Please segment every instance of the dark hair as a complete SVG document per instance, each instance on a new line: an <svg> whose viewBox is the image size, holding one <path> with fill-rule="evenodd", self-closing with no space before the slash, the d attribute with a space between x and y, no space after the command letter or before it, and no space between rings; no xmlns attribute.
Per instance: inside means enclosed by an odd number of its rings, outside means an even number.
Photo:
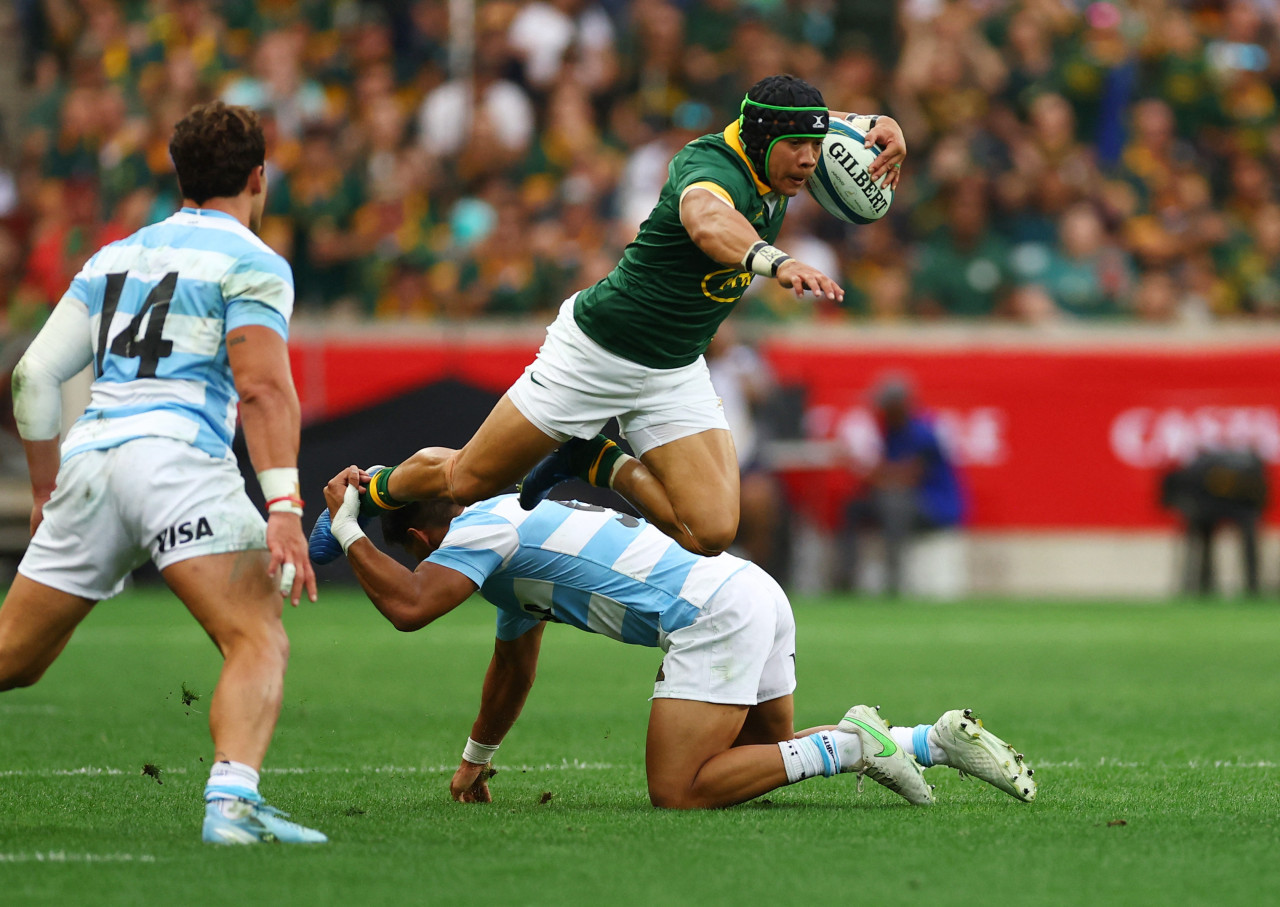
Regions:
<svg viewBox="0 0 1280 907"><path fill-rule="evenodd" d="M408 531L412 528L424 530L446 526L461 509L454 503L443 497L429 500L412 502L398 509L384 512L380 515L383 537L388 543L405 546L409 539Z"/></svg>
<svg viewBox="0 0 1280 907"><path fill-rule="evenodd" d="M169 147L183 197L203 205L208 199L237 196L243 191L253 170L265 162L265 139L257 114L246 107L228 105L220 100L194 107L175 127Z"/></svg>

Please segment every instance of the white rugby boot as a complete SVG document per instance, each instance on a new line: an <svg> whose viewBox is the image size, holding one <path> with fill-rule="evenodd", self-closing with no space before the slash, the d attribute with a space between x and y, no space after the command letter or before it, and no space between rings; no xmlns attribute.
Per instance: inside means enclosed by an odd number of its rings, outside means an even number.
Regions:
<svg viewBox="0 0 1280 907"><path fill-rule="evenodd" d="M933 804L932 787L924 779L921 767L913 756L892 740L888 726L878 714L878 706L874 708L864 705L859 705L850 709L837 726L836 732L856 734L862 743L862 756L857 764L843 769L871 778L916 805L929 805Z"/></svg>

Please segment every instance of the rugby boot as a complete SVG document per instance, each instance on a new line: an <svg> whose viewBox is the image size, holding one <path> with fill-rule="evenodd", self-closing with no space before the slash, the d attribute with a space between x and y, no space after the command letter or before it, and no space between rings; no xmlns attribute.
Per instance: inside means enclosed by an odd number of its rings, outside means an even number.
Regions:
<svg viewBox="0 0 1280 907"><path fill-rule="evenodd" d="M288 820L288 815L258 799L238 797L230 800L214 800L207 803L202 834L203 842L217 844L298 843L326 843L329 839L322 833Z"/></svg>
<svg viewBox="0 0 1280 907"><path fill-rule="evenodd" d="M946 754L948 765L957 769L962 777L970 776L978 778L1025 802L1034 801L1037 790L1033 769L1026 764L1022 755L1010 745L983 727L982 720L974 717L971 709L947 711L934 725L939 745Z"/></svg>
<svg viewBox="0 0 1280 907"><path fill-rule="evenodd" d="M533 467L517 487L520 506L525 510L531 510L548 497L554 486L571 479L579 478L599 487L607 487L608 475L602 475L601 464L615 458L619 447L603 434L591 439L571 438Z"/></svg>
<svg viewBox="0 0 1280 907"><path fill-rule="evenodd" d="M929 805L933 804L932 787L924 779L921 767L913 757L893 741L888 726L878 714L878 706L874 708L864 705L859 705L850 709L836 727L836 732L856 734L860 739L862 746L862 757L856 765L844 769L872 779L917 805Z"/></svg>

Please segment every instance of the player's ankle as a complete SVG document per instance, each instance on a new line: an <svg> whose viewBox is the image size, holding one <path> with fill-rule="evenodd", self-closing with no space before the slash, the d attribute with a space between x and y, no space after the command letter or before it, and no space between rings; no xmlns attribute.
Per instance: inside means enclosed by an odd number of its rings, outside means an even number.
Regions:
<svg viewBox="0 0 1280 907"><path fill-rule="evenodd" d="M782 741L778 744L782 755L789 784L820 775L829 777L842 772L853 770L853 765L861 759L861 745L856 736L835 731L822 731L799 738ZM853 737L853 747L842 738Z"/></svg>
<svg viewBox="0 0 1280 907"><path fill-rule="evenodd" d="M945 765L949 764L946 752L941 746L939 737L933 725L921 725L913 727L904 727L896 726L890 728L890 736L902 749L911 754L922 767L926 768L936 765Z"/></svg>
<svg viewBox="0 0 1280 907"><path fill-rule="evenodd" d="M589 466L584 477L589 483L598 487L613 488L615 479L622 468L635 458L627 454L613 441L602 435L597 437L599 449Z"/></svg>
<svg viewBox="0 0 1280 907"><path fill-rule="evenodd" d="M408 501L403 501L393 496L388 488L391 475L397 467L382 467L371 477L366 497L371 504L379 510L392 510L399 509L407 505Z"/></svg>

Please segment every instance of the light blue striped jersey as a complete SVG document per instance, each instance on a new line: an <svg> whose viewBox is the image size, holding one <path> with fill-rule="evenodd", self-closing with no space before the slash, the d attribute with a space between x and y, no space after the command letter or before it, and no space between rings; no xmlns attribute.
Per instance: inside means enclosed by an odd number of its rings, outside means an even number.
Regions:
<svg viewBox="0 0 1280 907"><path fill-rule="evenodd" d="M724 582L750 563L726 553L711 558L691 554L646 521L598 506L573 502L543 501L532 512L521 509L516 495L504 495L476 504L454 519L441 545L427 560L459 571L476 583L484 597L498 608L497 637L512 641L545 619L560 622L628 643L665 648L667 634L692 623Z"/></svg>
<svg viewBox="0 0 1280 907"><path fill-rule="evenodd" d="M217 458L230 458L239 400L228 362L225 340L227 332L246 325L264 325L287 339L294 294L290 265L231 215L206 209L185 208L171 217L100 249L73 280L66 295L88 307L94 376L89 408L68 432L61 451L64 460L84 450L113 447L138 437L166 437L182 440Z"/></svg>

